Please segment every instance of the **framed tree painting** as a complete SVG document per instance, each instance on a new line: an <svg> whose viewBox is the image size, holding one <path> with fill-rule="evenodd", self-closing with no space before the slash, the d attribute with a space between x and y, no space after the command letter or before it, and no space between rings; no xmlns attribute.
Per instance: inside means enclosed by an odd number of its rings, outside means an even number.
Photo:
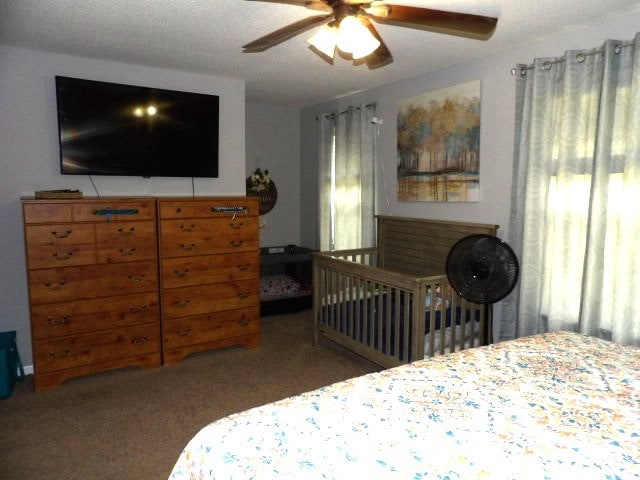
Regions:
<svg viewBox="0 0 640 480"><path fill-rule="evenodd" d="M480 134L480 81L478 80L427 93L399 101L397 124L397 173L398 201L462 202L474 202L479 200Z"/></svg>

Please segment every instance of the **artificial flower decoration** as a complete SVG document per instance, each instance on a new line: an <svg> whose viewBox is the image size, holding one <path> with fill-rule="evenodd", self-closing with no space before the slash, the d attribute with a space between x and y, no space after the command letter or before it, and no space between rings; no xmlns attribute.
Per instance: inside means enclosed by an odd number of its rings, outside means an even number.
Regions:
<svg viewBox="0 0 640 480"><path fill-rule="evenodd" d="M269 170L265 169L264 171L257 167L251 176L247 177L247 181L246 188L251 191L258 192L271 189L273 184L269 176Z"/></svg>

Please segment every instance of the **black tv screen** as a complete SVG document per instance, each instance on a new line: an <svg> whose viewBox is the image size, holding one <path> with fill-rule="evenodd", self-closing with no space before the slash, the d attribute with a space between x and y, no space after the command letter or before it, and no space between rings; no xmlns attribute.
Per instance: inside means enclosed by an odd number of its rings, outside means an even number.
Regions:
<svg viewBox="0 0 640 480"><path fill-rule="evenodd" d="M56 85L61 173L76 175L111 175L153 177L218 177L219 96L184 92L57 76Z"/></svg>

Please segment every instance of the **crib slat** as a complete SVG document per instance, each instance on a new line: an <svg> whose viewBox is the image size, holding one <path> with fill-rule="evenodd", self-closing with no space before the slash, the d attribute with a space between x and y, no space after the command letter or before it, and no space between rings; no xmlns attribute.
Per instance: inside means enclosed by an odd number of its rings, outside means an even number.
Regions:
<svg viewBox="0 0 640 480"><path fill-rule="evenodd" d="M376 303L377 305L374 317L376 320L378 335L376 345L378 351L383 352L383 346L382 348L383 338L383 322L382 318L383 310L383 297L384 293L380 289L381 285L376 282L375 287Z"/></svg>
<svg viewBox="0 0 640 480"><path fill-rule="evenodd" d="M461 313L465 315L464 320L460 324L460 347L458 350L464 349L466 340L467 328L471 329L470 335L473 336L473 326L475 322L475 311L470 309L470 322L467 326L466 318L466 314L468 307L467 302L454 292L455 293L451 296L456 299L456 309L459 306Z"/></svg>
<svg viewBox="0 0 640 480"><path fill-rule="evenodd" d="M388 355L392 356L391 343L393 332L392 330L395 328L395 319L392 311L393 299L393 288L389 288L385 286L385 291L383 295L383 304L384 312L382 321L383 323L383 333L385 340L384 352Z"/></svg>
<svg viewBox="0 0 640 480"><path fill-rule="evenodd" d="M466 310L460 305L459 298L453 291L448 283L445 288L443 285L443 303L446 303L447 299L451 298L449 309L451 320L449 351L454 352L463 348L457 348L456 339L457 338L456 333L459 328L464 328L466 320ZM460 311L460 323L458 327L458 311ZM461 339L465 338L461 334Z"/></svg>
<svg viewBox="0 0 640 480"><path fill-rule="evenodd" d="M361 329L362 309L361 280L362 279L358 278L353 279L354 297L354 312L353 319L354 323L353 328L353 338L357 340L361 340Z"/></svg>
<svg viewBox="0 0 640 480"><path fill-rule="evenodd" d="M403 316L405 320L405 325L403 337L403 350L404 354L402 360L410 360L408 352L409 352L409 347L411 344L411 337L412 329L409 327L412 325L411 318L410 301L405 300L403 306L404 310L403 312ZM406 291L402 293L405 295L405 299L409 298L410 293ZM414 355L419 355L419 352L415 352Z"/></svg>
<svg viewBox="0 0 640 480"><path fill-rule="evenodd" d="M370 302L368 293L371 288L370 282L367 279L364 283L364 290L362 293L363 299L362 303L363 311L363 321L365 332L364 339L365 337L368 346L373 348L373 329L371 323L372 312L370 310Z"/></svg>
<svg viewBox="0 0 640 480"><path fill-rule="evenodd" d="M391 298L394 300L394 306L391 310L396 313L394 315L390 313L390 318L395 318L393 333L395 333L393 347L394 357L401 361L403 360L403 356L401 355L400 344L400 332L404 334L404 330L408 329L409 325L409 318L401 315L401 295L408 297L405 292L402 292L398 289L393 289L393 294ZM386 335L391 338L391 330ZM406 349L402 352L406 357ZM404 320L404 325L401 321Z"/></svg>

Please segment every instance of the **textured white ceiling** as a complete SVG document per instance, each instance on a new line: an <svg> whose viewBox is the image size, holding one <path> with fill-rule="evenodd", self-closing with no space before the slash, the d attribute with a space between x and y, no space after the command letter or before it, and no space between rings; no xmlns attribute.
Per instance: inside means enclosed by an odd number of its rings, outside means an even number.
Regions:
<svg viewBox="0 0 640 480"><path fill-rule="evenodd" d="M497 29L491 40L484 42L388 25L375 25L394 57L393 64L371 71L364 65L356 67L339 57L332 67L307 48L305 40L311 32L304 33L262 53L242 53L242 45L295 21L319 13L302 7L255 1L223 0L0 0L0 44L16 46L144 65L245 79L248 101L299 106L309 105L488 55L547 36L558 31L587 25L604 19L639 10L639 1L632 0L391 0L387 2L499 17Z"/></svg>

